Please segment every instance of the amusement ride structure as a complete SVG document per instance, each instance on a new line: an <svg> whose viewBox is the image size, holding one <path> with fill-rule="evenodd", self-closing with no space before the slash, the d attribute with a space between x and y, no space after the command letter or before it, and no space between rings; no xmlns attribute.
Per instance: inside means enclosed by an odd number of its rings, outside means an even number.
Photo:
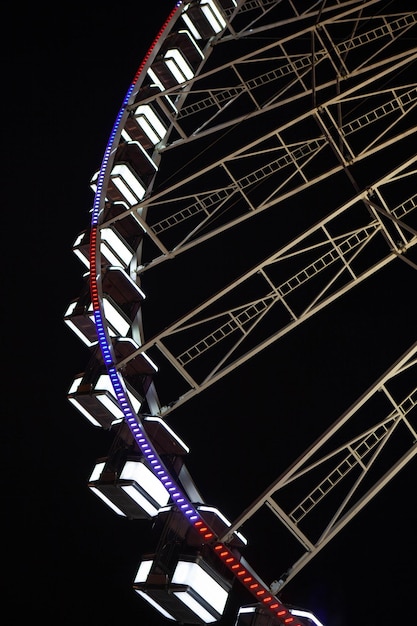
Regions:
<svg viewBox="0 0 417 626"><path fill-rule="evenodd" d="M112 445L105 457L97 459L87 486L120 516L140 521L152 547L139 564L132 588L169 622L204 624L221 620L234 585L241 585L249 599L235 617L238 626L321 625L316 615L281 601L281 591L417 454L417 342L413 343L333 422L324 424L322 431L287 468L265 484L250 505L246 500L232 521L211 502L205 502L186 457L194 455L176 429L176 415L197 425L206 390L253 363L252 386L262 393L262 365L271 369L271 346L300 333L300 327L387 272L411 281L417 266L417 154L417 13L397 2L378 0L195 0L176 3L138 69L118 113L100 165L90 181L94 194L89 227L77 236L73 249L85 268L84 288L65 313L65 321L88 347L90 357L84 372L74 377L68 399L96 427L112 432ZM282 567L271 583L244 555L257 539L244 531L252 526L288 535ZM212 425L207 431L201 422L201 446L212 446L219 457L229 451L236 466L252 462L260 484L263 470ZM264 424L266 438L276 438L277 456L286 444L286 426ZM255 423L243 417L240 425L249 443Z"/></svg>

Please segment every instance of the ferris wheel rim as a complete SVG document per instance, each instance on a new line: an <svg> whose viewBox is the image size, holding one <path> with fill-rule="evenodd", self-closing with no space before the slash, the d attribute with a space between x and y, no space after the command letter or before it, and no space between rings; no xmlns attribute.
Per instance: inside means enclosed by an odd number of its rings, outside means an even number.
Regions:
<svg viewBox="0 0 417 626"><path fill-rule="evenodd" d="M97 187L92 211L90 241L90 289L98 341L104 363L120 408L138 447L144 456L154 474L168 490L173 503L200 535L203 542L208 545L229 570L236 580L240 581L251 594L282 624L290 623L294 626L302 626L295 616L270 590L254 571L244 566L227 544L218 539L199 511L188 498L167 469L153 445L131 403L121 373L117 369L110 334L106 326L106 315L103 303L100 279L100 241L99 226L105 200L105 180L112 163L111 154L114 143L120 133L120 126L135 88L139 86L139 80L147 66L156 54L156 45L172 23L179 8L183 2L179 0L167 19L137 72L117 117L97 178Z"/></svg>

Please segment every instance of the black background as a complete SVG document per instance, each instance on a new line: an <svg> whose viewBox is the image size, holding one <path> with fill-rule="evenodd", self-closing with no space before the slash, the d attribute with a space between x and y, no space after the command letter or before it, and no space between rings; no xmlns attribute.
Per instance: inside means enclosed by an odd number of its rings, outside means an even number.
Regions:
<svg viewBox="0 0 417 626"><path fill-rule="evenodd" d="M5 80L10 81L4 118L3 177L4 218L2 290L4 387L2 409L3 495L3 594L6 606L10 605L9 623L20 624L27 618L39 618L44 625L136 623L150 625L165 623L134 594L131 584L147 540L145 525L116 518L87 488L86 483L96 459L108 451L108 434L92 428L65 398L74 376L84 370L89 354L63 323L64 311L81 288L83 268L71 251L75 236L88 225L92 195L88 181L99 165L112 125L126 91L142 59L173 4L161 1L104 7L94 3L60 5L59 10L42 4L19 15L15 8L3 27L10 25L13 43L5 51ZM231 518L238 502L247 505L267 480L256 475L256 455L271 454L261 425L274 424L278 416L290 413L297 427L315 435L319 418L326 422L339 416L414 340L414 302L411 270L380 277L322 315L321 324L313 322L282 342L280 349L265 356L271 366L256 378L249 369L235 374L181 410L180 433L192 450L189 466L204 496ZM411 620L415 585L416 539L415 463L410 464L285 590L285 599L314 610L326 626L358 626ZM201 430L193 418L197 413L208 434L223 437L232 451L252 460L251 468L234 475L232 462L228 473L215 462L220 450L202 443ZM298 444L281 433L286 445L270 460L271 476L284 470ZM271 552L257 555L263 577L262 562L268 574L273 571L274 553L280 550L271 535ZM251 441L227 421L228 412L254 433ZM232 603L251 602L238 588ZM245 403L244 389L252 391L251 400ZM235 623L232 609L227 624ZM334 362L343 363L336 372Z"/></svg>

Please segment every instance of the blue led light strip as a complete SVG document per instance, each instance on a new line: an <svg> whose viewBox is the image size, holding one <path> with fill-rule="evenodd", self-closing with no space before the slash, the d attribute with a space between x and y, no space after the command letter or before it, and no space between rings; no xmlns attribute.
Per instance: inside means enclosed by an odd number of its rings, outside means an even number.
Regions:
<svg viewBox="0 0 417 626"><path fill-rule="evenodd" d="M167 27L182 4L182 0L179 0L169 15L159 32L153 43L149 49L137 71L135 76L127 92L112 129L105 151L101 166L98 174L96 191L93 205L91 223L93 227L98 225L100 212L103 201L103 191L105 174L113 147L114 141L119 129L121 121L125 114L127 106L133 91L152 53Z"/></svg>
<svg viewBox="0 0 417 626"><path fill-rule="evenodd" d="M131 406L122 379L116 368L114 360L111 341L107 333L104 314L99 291L99 277L98 273L100 266L99 231L98 226L105 195L104 190L105 175L114 146L115 140L132 94L137 82L157 43L173 17L183 2L177 2L141 64L128 90L114 124L106 148L97 179L97 186L92 210L90 244L90 288L97 336L104 362L120 408L142 453L148 462L152 470L166 488L175 503L191 522L197 521L201 519L195 508L187 500L181 490L176 486L144 431L137 416Z"/></svg>
<svg viewBox="0 0 417 626"><path fill-rule="evenodd" d="M90 290L97 336L103 359L117 399L118 404L137 444L152 471L165 487L174 503L201 535L203 541L212 547L215 553L236 577L258 601L268 608L281 624L289 624L293 626L302 626L285 606L259 581L240 564L239 560L227 546L218 540L214 533L170 475L145 432L139 418L134 411L128 399L123 380L116 367L111 340L108 336L99 285L100 257L100 245L99 221L104 203L105 177L117 136L131 96L142 73L156 45L179 8L183 3L179 0L171 12L142 62L126 95L111 132L98 175L95 196L92 210L90 240Z"/></svg>
<svg viewBox="0 0 417 626"><path fill-rule="evenodd" d="M114 360L111 341L107 333L104 313L99 290L99 276L100 260L99 233L98 224L104 200L105 176L118 132L132 94L137 82L157 43L182 3L179 1L171 12L142 62L128 90L118 114L108 141L97 179L97 184L92 212L90 242L90 289L97 337L105 364L120 408L142 453L148 462L152 470L168 490L172 499L191 521L199 519L197 512L186 500L165 469L161 460L148 439L140 423L139 419L131 407L122 379L116 368Z"/></svg>

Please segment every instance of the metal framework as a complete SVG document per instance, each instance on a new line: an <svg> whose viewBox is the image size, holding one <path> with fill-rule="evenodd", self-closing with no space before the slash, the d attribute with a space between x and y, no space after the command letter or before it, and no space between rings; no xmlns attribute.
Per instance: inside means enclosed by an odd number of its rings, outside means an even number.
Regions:
<svg viewBox="0 0 417 626"><path fill-rule="evenodd" d="M143 63L119 115L101 169L91 182L96 194L91 233L78 240L75 251L94 250L86 262L93 279L91 291L99 342L90 335L91 372L101 360L99 348L108 345L109 374L118 397L117 385L132 384L143 400L142 411L173 421L177 409L354 288L394 263L416 269L417 217L416 202L417 158L415 148L417 124L417 12L380 0L315 2L275 0L214 0L210 3L181 3ZM416 343L237 519L219 540L226 545L233 533L266 507L295 538L304 552L275 585L278 592L416 455ZM123 269L131 284L146 291L163 290L169 305L161 299L154 305L119 287L103 288L104 277L115 260L103 265L110 237L120 237L130 251ZM124 335L111 326L104 302L107 297L128 324ZM157 365L168 384L155 387L151 368L143 370L144 359ZM82 327L87 328L93 310L84 305ZM179 275L167 297L162 277L171 282ZM212 276L209 260L223 258ZM201 6L216 8L209 22Z"/></svg>
<svg viewBox="0 0 417 626"><path fill-rule="evenodd" d="M282 123L236 150L217 157L218 141L214 141L215 159L203 166L199 163L185 178L176 172L176 182L161 181L150 196L131 209L147 215L140 222L156 248L151 257L143 260L136 272L140 274L233 228L263 211L282 211L282 220L292 220L285 202L295 196L305 203L310 187L324 183L339 185L342 177L350 183L345 194L335 198L339 204L318 220L323 208L317 207L301 234L237 277L216 294L145 341L141 351L156 347L190 387L178 398L170 398L162 413L170 412L176 404L185 402L373 273L398 258L416 267L408 252L416 244L414 183L416 172L413 144L417 90L409 71L417 56L417 48L409 45L408 31L417 24L415 13L367 15L366 9L373 11L375 2L360 4L347 2L328 7L318 24L319 11L256 27L250 21L250 34L268 34L273 42L200 74L180 87L175 86L130 106L131 112L146 105L163 110L171 126L158 154L241 125L255 123L258 116L272 111ZM389 171L379 170L363 181L357 180L356 167L362 163L361 178L370 161L401 144L404 156ZM244 353L252 329L258 329L272 308L285 313L272 334ZM222 301L243 285L248 296L259 290L262 296L237 301L234 307L222 307ZM170 94L177 101L186 96L186 102L178 112L167 109L166 100ZM268 9L261 5L270 20L272 9L282 10L282 3L267 3ZM213 76L228 88L203 86ZM249 25L234 33L234 41L246 38ZM224 60L221 51L228 41L227 37L218 41L215 52ZM395 186L409 190L409 194L390 194ZM122 213L102 224L107 227L126 215ZM296 100L300 102L301 114L291 115ZM338 43L341 27L351 35ZM267 95L258 93L265 85L272 92ZM281 36L291 25L295 32ZM244 72L256 75L243 81ZM264 67L270 63L275 69L265 72ZM230 113L236 103L239 115ZM192 366L198 359L198 376ZM259 289L250 283L260 281Z"/></svg>
<svg viewBox="0 0 417 626"><path fill-rule="evenodd" d="M233 523L228 533L240 528L265 506L296 539L302 550L302 555L277 581L276 592L287 583L330 542L333 538L417 454L415 412L417 401L417 390L415 373L417 364L417 342L377 381L290 467ZM284 495L289 490L297 497L288 510ZM320 520L320 525L317 529L317 513ZM352 428L352 420L359 422Z"/></svg>

